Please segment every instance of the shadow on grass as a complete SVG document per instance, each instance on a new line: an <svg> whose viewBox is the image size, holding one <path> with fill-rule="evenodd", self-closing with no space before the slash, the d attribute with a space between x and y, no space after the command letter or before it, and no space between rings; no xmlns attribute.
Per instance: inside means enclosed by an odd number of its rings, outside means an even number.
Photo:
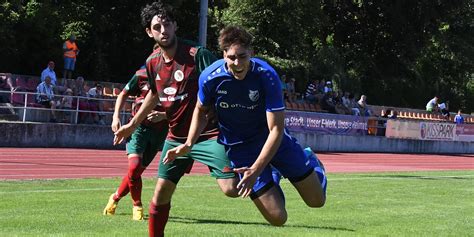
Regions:
<svg viewBox="0 0 474 237"><path fill-rule="evenodd" d="M190 224L234 224L247 225L251 225L270 226L269 224L261 222L247 222L237 221L221 220L201 219L191 218L173 217L169 217L170 221L175 222ZM318 226L298 225L284 225L283 227L301 228L314 229L320 229L338 231L348 231L353 232L356 230L351 229L335 227Z"/></svg>

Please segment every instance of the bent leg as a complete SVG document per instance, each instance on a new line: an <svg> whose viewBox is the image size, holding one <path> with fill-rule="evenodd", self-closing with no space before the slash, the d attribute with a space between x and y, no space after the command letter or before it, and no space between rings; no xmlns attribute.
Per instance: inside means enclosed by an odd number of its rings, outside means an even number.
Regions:
<svg viewBox="0 0 474 237"><path fill-rule="evenodd" d="M136 206L142 206L141 198L142 188L142 181L141 176L144 171L146 168L141 165L141 159L142 159L139 155L135 154L132 154L128 156L129 167L128 174L128 184L132 200L133 200L133 205Z"/></svg>
<svg viewBox="0 0 474 237"><path fill-rule="evenodd" d="M223 179L216 179L217 182L221 190L226 196L234 198L237 197L239 197L237 188L236 188L239 181L237 177L233 178Z"/></svg>
<svg viewBox="0 0 474 237"><path fill-rule="evenodd" d="M292 182L293 186L295 187L302 198L309 207L323 207L326 200L326 196L320 183L316 172L312 171L307 177L300 181L296 182Z"/></svg>
<svg viewBox="0 0 474 237"><path fill-rule="evenodd" d="M258 196L252 198L253 202L264 217L271 225L278 226L282 226L286 222L287 218L287 213L285 207L285 202L283 196L280 194L282 193L281 188L277 185L273 185L271 188L259 195L259 192L254 194Z"/></svg>

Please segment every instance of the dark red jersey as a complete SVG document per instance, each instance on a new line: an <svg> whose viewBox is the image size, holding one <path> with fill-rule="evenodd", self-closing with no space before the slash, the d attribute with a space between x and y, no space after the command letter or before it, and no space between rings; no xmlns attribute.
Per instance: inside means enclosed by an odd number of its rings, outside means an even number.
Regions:
<svg viewBox="0 0 474 237"><path fill-rule="evenodd" d="M176 53L174 58L169 62L165 62L160 48L156 49L148 58L146 64L146 68L149 82L152 92L158 95L160 101L166 112L169 124L169 131L168 138L178 141L184 142L187 138L193 112L197 101L198 83L199 76L202 71L216 60L215 56L211 52L204 48L197 46L195 43L179 39ZM219 134L215 121L210 121L202 133L199 139L200 141L215 137Z"/></svg>

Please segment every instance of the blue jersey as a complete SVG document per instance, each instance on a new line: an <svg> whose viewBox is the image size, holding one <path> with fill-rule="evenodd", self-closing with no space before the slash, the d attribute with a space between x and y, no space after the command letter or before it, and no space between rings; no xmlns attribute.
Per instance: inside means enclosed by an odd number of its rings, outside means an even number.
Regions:
<svg viewBox="0 0 474 237"><path fill-rule="evenodd" d="M280 111L285 110L280 79L275 71L269 64L262 60L255 58L251 58L249 71L243 80L236 79L228 72L227 67L223 59L217 61L203 71L200 76L198 97L201 105L215 107L219 122L219 142L225 145L232 145L250 142L255 139L266 139L269 133L266 116L266 112Z"/></svg>

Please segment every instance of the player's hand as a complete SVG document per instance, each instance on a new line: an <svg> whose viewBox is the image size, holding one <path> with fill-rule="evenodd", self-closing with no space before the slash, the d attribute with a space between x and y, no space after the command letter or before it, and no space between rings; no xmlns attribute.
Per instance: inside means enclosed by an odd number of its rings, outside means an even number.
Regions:
<svg viewBox="0 0 474 237"><path fill-rule="evenodd" d="M133 132L135 129L135 128L131 123L127 123L127 124L119 128L114 134L115 135L114 138L113 145L116 145L122 143L126 138L130 137Z"/></svg>
<svg viewBox="0 0 474 237"><path fill-rule="evenodd" d="M234 172L241 174L243 174L243 176L237 186L237 189L239 189L238 195L244 198L248 197L251 193L254 185L258 177L256 170L251 167L242 167L240 168L234 168Z"/></svg>
<svg viewBox="0 0 474 237"><path fill-rule="evenodd" d="M164 112L160 112L153 110L152 112L147 115L147 120L153 123L156 123L166 119L166 114Z"/></svg>
<svg viewBox="0 0 474 237"><path fill-rule="evenodd" d="M186 155L187 154L191 151L191 147L187 145L183 144L182 144L177 147L174 148L167 151L166 155L163 160L163 164L167 164L175 160L177 157Z"/></svg>
<svg viewBox="0 0 474 237"><path fill-rule="evenodd" d="M118 131L121 126L121 124L120 119L116 118L114 118L111 125L111 128L114 133Z"/></svg>

